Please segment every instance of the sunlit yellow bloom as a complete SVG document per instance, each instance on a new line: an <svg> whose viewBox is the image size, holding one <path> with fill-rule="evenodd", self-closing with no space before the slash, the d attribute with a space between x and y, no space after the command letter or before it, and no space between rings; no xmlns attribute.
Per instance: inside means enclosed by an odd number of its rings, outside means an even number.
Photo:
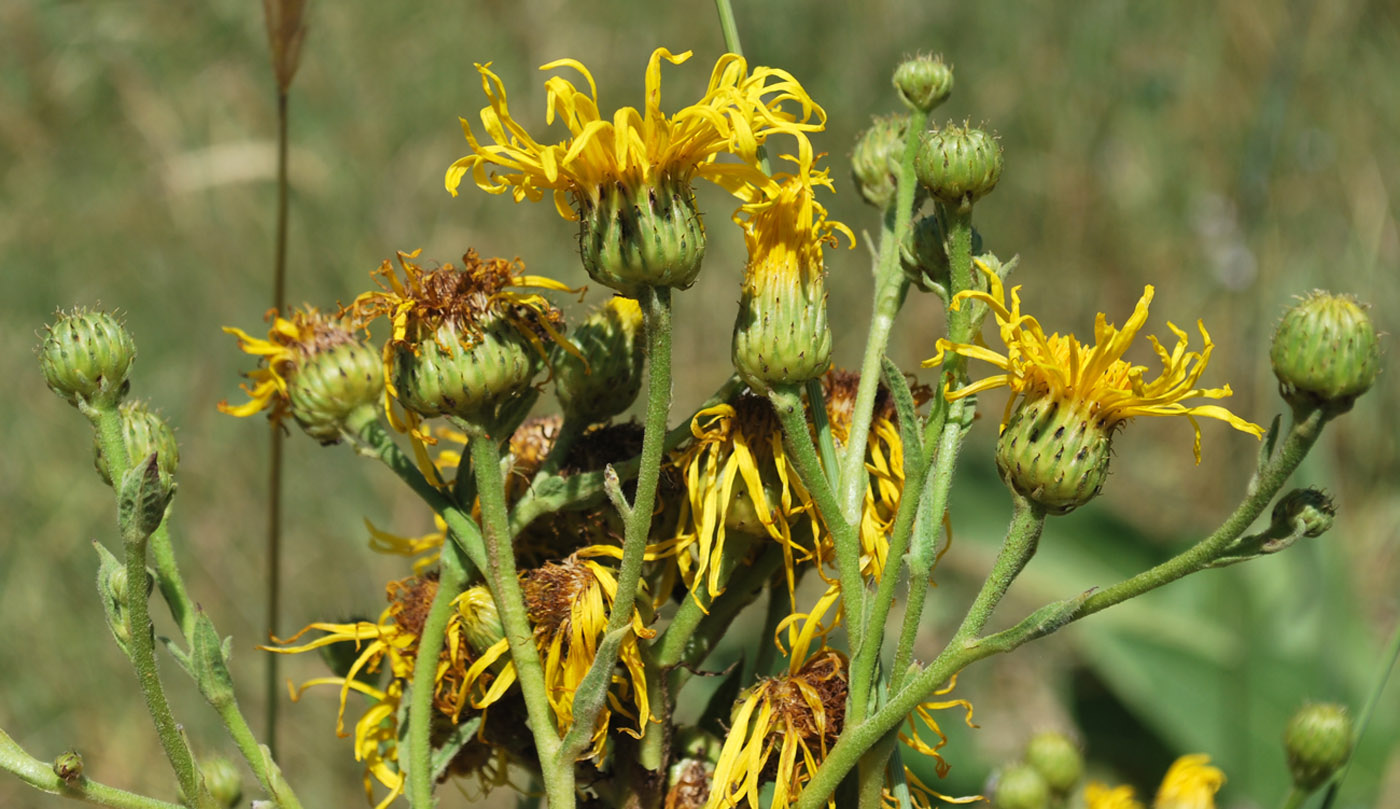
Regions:
<svg viewBox="0 0 1400 809"><path fill-rule="evenodd" d="M814 169L811 148L805 144L798 157L783 156L797 165L794 173L775 175L776 190L750 189L749 199L733 217L745 233L748 257L732 345L732 358L744 381L760 392L772 386L800 384L821 376L829 369L832 339L828 323L823 247L837 244L837 233L843 233L854 248L854 236L844 224L828 219L825 208L814 198L817 187L833 188L827 171Z"/></svg>
<svg viewBox="0 0 1400 809"><path fill-rule="evenodd" d="M817 769L842 730L848 687L848 663L844 655L827 647L824 640L836 621L825 619L840 600L839 588L833 586L824 593L810 612L790 615L778 625L779 635L786 635L787 674L761 680L743 695L731 715L730 730L716 762L707 809L725 809L745 803L752 809L765 805L773 809L788 807ZM970 724L971 706L963 700L923 703L917 711L917 718L941 738L937 745L928 745L916 737L900 736L918 751L936 758L940 777L949 769L938 752L945 740L930 712L949 707L964 707ZM922 806L930 796L953 803L970 802L979 798L949 798L929 789L906 772ZM760 804L760 791L767 780L774 780L771 804ZM836 806L832 797L827 806Z"/></svg>
<svg viewBox="0 0 1400 809"><path fill-rule="evenodd" d="M1222 770L1209 765L1210 758L1202 753L1181 756L1168 770L1159 788L1153 809L1215 809L1214 797L1226 780Z"/></svg>
<svg viewBox="0 0 1400 809"><path fill-rule="evenodd" d="M236 337L243 352L261 358L260 367L246 374L252 383L241 386L250 399L236 406L222 400L218 405L220 412L244 418L267 409L270 419L278 421L286 415L289 407L288 386L298 369L312 356L333 347L356 342L357 338L338 317L322 313L309 305L300 310L293 310L288 318L283 318L274 310L269 310L267 316L271 321L266 340L257 338L236 327L223 327L223 331Z"/></svg>
<svg viewBox="0 0 1400 809"><path fill-rule="evenodd" d="M790 134L805 143L806 133L824 128L825 113L789 73L761 66L750 73L744 58L729 53L717 60L704 98L668 117L661 109L660 77L662 60L678 65L691 57L689 51L676 55L660 47L651 56L646 71L644 110L623 106L609 118L600 113L596 86L590 72L575 59L561 59L542 66L542 71L568 67L580 73L588 88L586 93L560 75L547 79L547 124L558 118L570 133L566 140L551 144L537 142L509 113L504 85L488 64L477 64L489 105L480 111L480 124L489 142L480 142L468 120L462 119L463 131L473 152L450 166L444 184L454 194L468 171L478 187L495 194L510 193L515 201L537 201L550 191L559 214L570 221L579 218L573 204L586 209L598 201L600 189L611 182L638 185L706 178L733 190L748 182L763 187L771 184L758 169L757 149L774 133ZM737 155L741 162L721 162L716 158L725 153Z"/></svg>
<svg viewBox="0 0 1400 809"><path fill-rule="evenodd" d="M1073 335L1045 334L1035 317L1022 314L1018 286L1011 289L1009 307L1001 279L979 262L978 266L987 277L990 291L965 291L954 297L954 309L972 300L987 304L995 316L1006 355L978 345L957 344L941 338L937 343L938 355L924 363L925 367L940 364L946 351L991 363L1004 371L946 394L953 400L998 387L1008 387L1013 391L1002 420L1003 429L1009 421L1018 399L1031 403L1048 397L1109 431L1136 416L1186 416L1195 431L1194 452L1199 462L1201 437L1197 417L1218 419L1239 430L1261 438L1263 429L1216 405L1186 405L1181 402L1190 398L1222 399L1233 394L1228 385L1218 388L1196 387L1214 346L1202 323L1197 324L1205 344L1200 352L1187 352L1188 334L1171 323L1167 325L1178 341L1170 352L1154 336L1148 338L1162 366L1156 379L1144 379L1149 368L1122 359L1146 321L1154 290L1147 286L1131 317L1121 329L1108 323L1105 314L1097 315L1094 346L1082 345Z"/></svg>
<svg viewBox="0 0 1400 809"><path fill-rule="evenodd" d="M1223 772L1209 764L1210 758L1203 754L1188 754L1177 759L1164 776L1153 805L1153 809L1215 809L1215 796L1225 781ZM1111 788L1099 783L1090 783L1085 790L1086 809L1145 809L1137 799L1131 786L1120 786Z"/></svg>
<svg viewBox="0 0 1400 809"><path fill-rule="evenodd" d="M376 623L313 623L276 647L261 647L276 653L302 653L338 643L353 643L360 652L344 675L310 679L291 693L295 700L312 685L336 685L340 691L336 731L343 736L346 705L351 690L365 695L372 702L353 728L356 759L365 762L365 782L370 801L374 802L372 780L391 790L376 806L385 807L403 790L404 779L397 764L398 715L404 689L413 676L418 639L438 583L430 579L417 578L390 583L387 589L390 603ZM471 589L457 598L435 674L434 708L455 723L469 704L469 690L474 687L485 689L496 675L484 668L467 677L477 657L467 639L473 628L472 599L480 597ZM385 669L389 671L390 681L382 690L369 684L360 676ZM312 629L326 633L310 642L290 646Z"/></svg>
<svg viewBox="0 0 1400 809"><path fill-rule="evenodd" d="M793 536L793 525L811 509L811 499L786 456L781 428L767 399L747 394L731 404L722 404L699 411L692 420L693 442L673 456L671 463L682 472L686 489L676 537L656 544L651 551L660 556L675 554L682 579L694 590L703 582L712 596L722 591L721 564L730 531L777 540L783 549L790 593L795 587L797 564L812 557L816 539L816 527L809 528L813 537L805 546Z"/></svg>
<svg viewBox="0 0 1400 809"><path fill-rule="evenodd" d="M573 724L573 698L595 657L604 632L617 587L615 572L587 557L595 555L614 555L610 549L584 549L558 563L550 563L522 574L522 589L542 657L549 700L561 733L567 732ZM605 751L614 713L633 721L635 728L624 726L616 728L638 739L652 717L646 690L646 677L637 639L654 636L634 610L631 631L622 642L618 660L626 673L614 672L610 692L582 759L600 759ZM473 703L482 708L497 700L505 691L499 684L515 680L513 664L507 661L501 669L499 679ZM483 655L466 675L469 682L482 672L505 648L505 640Z"/></svg>

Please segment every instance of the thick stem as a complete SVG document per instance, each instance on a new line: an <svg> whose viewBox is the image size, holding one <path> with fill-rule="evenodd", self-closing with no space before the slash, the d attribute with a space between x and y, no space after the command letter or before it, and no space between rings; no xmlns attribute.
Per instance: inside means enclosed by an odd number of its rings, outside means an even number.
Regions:
<svg viewBox="0 0 1400 809"><path fill-rule="evenodd" d="M560 761L561 742L549 701L543 666L534 638L515 563L500 465L500 452L494 438L478 430L469 442L483 520L487 578L505 633L526 706L549 806L553 809L571 809L575 804L573 760Z"/></svg>
<svg viewBox="0 0 1400 809"><path fill-rule="evenodd" d="M162 746L178 780L182 797L200 806L212 806L212 798L204 787L195 760L172 713L158 673L154 647L154 633L150 618L147 588L146 551L149 535L139 526L139 515L133 513L122 518L121 531L125 553L126 589L124 601L129 638L126 651L131 661ZM131 463L124 439L121 417L115 407L86 411L93 424L104 455L108 460L111 478L119 491Z"/></svg>
<svg viewBox="0 0 1400 809"><path fill-rule="evenodd" d="M408 742L408 776L410 805L415 809L430 809L434 806L431 731L437 669L455 599L463 590L467 581L467 566L456 541L445 541L442 549L438 586L420 635L416 652L409 707Z"/></svg>
<svg viewBox="0 0 1400 809"><path fill-rule="evenodd" d="M927 125L929 113L924 110L910 113L909 128L901 160L895 205L887 212L881 235L880 249L875 273L876 289L872 318L868 335L840 479L839 501L846 521L857 522L865 488L865 450L884 355L892 325L907 292L908 282L898 266L900 246L910 230L916 183L914 163L921 135Z"/></svg>
<svg viewBox="0 0 1400 809"><path fill-rule="evenodd" d="M960 626L949 644L950 648L962 645L979 634L1012 583L1035 553L1046 517L1043 508L1019 495L1013 494L1013 516L1001 549L987 578Z"/></svg>
<svg viewBox="0 0 1400 809"><path fill-rule="evenodd" d="M1280 809L1299 809L1310 793L1295 786L1290 789Z"/></svg>
<svg viewBox="0 0 1400 809"><path fill-rule="evenodd" d="M671 333L671 310L670 289L665 287L645 287L641 296L647 340L648 382L642 451L633 502L621 514L624 521L623 552L617 575L617 587L605 632L609 635L625 630L633 618L646 547L653 517L672 392ZM598 654L590 665L590 675L611 671L623 644L600 645ZM575 728L592 728L605 702L600 700L581 707L574 715ZM576 740L560 752L569 763L588 745L588 733L576 734ZM646 722L650 734L650 722Z"/></svg>
<svg viewBox="0 0 1400 809"><path fill-rule="evenodd" d="M284 809L301 809L302 805L271 757L270 749L260 746L235 700L231 699L214 705L230 736L252 770L260 785L275 805Z"/></svg>
<svg viewBox="0 0 1400 809"><path fill-rule="evenodd" d="M864 586L860 569L860 538L857 525L845 516L823 470L810 434L801 397L796 388L786 386L772 389L769 396L784 431L785 446L802 482L815 502L822 522L833 539L843 608L850 636L854 638L864 638ZM851 434L856 432L853 424Z"/></svg>
<svg viewBox="0 0 1400 809"><path fill-rule="evenodd" d="M181 805L170 803L112 787L92 780L80 775L69 782L55 774L52 764L41 761L28 754L4 732L0 729L0 769L10 773L38 790L76 800L117 809L185 809Z"/></svg>

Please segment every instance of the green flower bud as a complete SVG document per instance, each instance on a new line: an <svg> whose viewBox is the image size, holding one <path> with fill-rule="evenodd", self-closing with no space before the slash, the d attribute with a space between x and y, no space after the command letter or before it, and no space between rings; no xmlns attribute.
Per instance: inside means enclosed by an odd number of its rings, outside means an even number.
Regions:
<svg viewBox="0 0 1400 809"><path fill-rule="evenodd" d="M936 131L923 134L915 165L918 178L934 197L957 210L972 205L996 186L1003 168L1003 150L995 137L980 129L973 128L965 124L961 127L950 124Z"/></svg>
<svg viewBox="0 0 1400 809"><path fill-rule="evenodd" d="M525 391L541 368L543 358L517 329L500 319L483 328L470 348L463 348L450 325L444 325L437 333L437 339L425 339L415 347L399 346L394 351L392 376L401 401L406 407L425 417L449 415L473 421L490 418L498 404Z"/></svg>
<svg viewBox="0 0 1400 809"><path fill-rule="evenodd" d="M378 352L359 340L351 340L312 354L288 381L287 396L290 413L307 434L325 445L340 441L342 431L357 421L375 419L384 390L383 362Z"/></svg>
<svg viewBox="0 0 1400 809"><path fill-rule="evenodd" d="M640 391L644 365L643 316L639 304L631 298L614 297L593 313L571 333L572 341L581 356L556 348L554 370L556 391L566 417L590 424L601 422L625 411L636 399Z"/></svg>
<svg viewBox="0 0 1400 809"><path fill-rule="evenodd" d="M465 636L468 644L477 655L483 654L505 637L503 626L495 603L487 588L481 585L476 585L463 592L454 602L461 618Z"/></svg>
<svg viewBox="0 0 1400 809"><path fill-rule="evenodd" d="M998 777L994 794L994 799L997 809L1048 809L1050 801L1050 788L1041 773L1031 766L1024 764L1016 764L1002 770Z"/></svg>
<svg viewBox="0 0 1400 809"><path fill-rule="evenodd" d="M893 83L905 104L913 109L928 112L934 109L950 96L954 85L952 68L944 62L941 56L921 55L905 60L897 67L893 77Z"/></svg>
<svg viewBox="0 0 1400 809"><path fill-rule="evenodd" d="M1049 397L1023 402L1010 418L998 441L995 457L1003 480L1018 493L1056 515L1066 514L1088 502L1099 493L1106 479L1111 451L1111 431L1092 418Z"/></svg>
<svg viewBox="0 0 1400 809"><path fill-rule="evenodd" d="M201 774L212 797L221 805L231 809L241 801L243 792L240 775L237 766L227 758L220 756L201 760L200 765Z"/></svg>
<svg viewBox="0 0 1400 809"><path fill-rule="evenodd" d="M163 418L153 411L144 402L128 401L120 404L119 408L124 440L128 455L133 462L144 460L154 452L157 456L157 462L161 483L168 488L178 466L179 450L173 431ZM108 460L99 441L94 438L94 466L104 482L110 486L114 485Z"/></svg>
<svg viewBox="0 0 1400 809"><path fill-rule="evenodd" d="M71 749L61 754L54 760L52 767L54 774L71 786L81 780L83 775L84 762L80 754Z"/></svg>
<svg viewBox="0 0 1400 809"><path fill-rule="evenodd" d="M1336 508L1332 499L1323 491L1312 488L1293 490L1279 500L1272 512L1271 532L1283 536L1299 533L1310 538L1320 536L1331 528L1336 514Z"/></svg>
<svg viewBox="0 0 1400 809"><path fill-rule="evenodd" d="M855 184L862 197L869 204L883 211L894 203L897 190L897 175L909 122L907 115L894 115L875 118L870 127L859 135L851 156L852 173Z"/></svg>
<svg viewBox="0 0 1400 809"><path fill-rule="evenodd" d="M1347 761L1352 751L1354 737L1352 720L1344 706L1329 703L1307 704L1297 712L1289 722L1284 734L1284 743L1290 772L1296 787L1310 792L1319 788Z"/></svg>
<svg viewBox="0 0 1400 809"><path fill-rule="evenodd" d="M1025 756L1027 763L1041 775L1052 792L1058 795L1068 794L1076 786L1083 774L1084 766L1083 754L1075 743L1063 733L1047 731L1038 734L1029 741Z"/></svg>
<svg viewBox="0 0 1400 809"><path fill-rule="evenodd" d="M924 291L945 295L949 283L950 269L946 241L946 233L942 218L937 212L916 220L901 246L901 268L911 283ZM971 252L974 257L988 263L996 257L983 253L982 234L974 227L971 238ZM986 288L985 280L980 273L974 272L974 282L978 288Z"/></svg>
<svg viewBox="0 0 1400 809"><path fill-rule="evenodd" d="M585 269L594 280L626 295L636 296L643 285L685 289L692 285L700 269L705 251L705 230L689 183L673 178L663 178L654 184L639 187L623 182L606 183L599 190L599 198L586 204L581 217L580 248Z"/></svg>
<svg viewBox="0 0 1400 809"><path fill-rule="evenodd" d="M49 388L75 406L81 402L100 407L111 407L123 398L128 388L127 376L136 354L134 342L120 321L109 313L85 310L80 308L69 313L59 312L55 323L47 327L44 339L38 350L41 367Z"/></svg>
<svg viewBox="0 0 1400 809"><path fill-rule="evenodd" d="M827 295L823 274L818 272L806 278L753 272L745 283L732 340L732 362L746 383L760 392L778 384L796 384L820 377L830 367L832 342L827 316Z"/></svg>
<svg viewBox="0 0 1400 809"><path fill-rule="evenodd" d="M1374 326L1363 308L1350 296L1314 291L1286 312L1273 337L1270 354L1282 396L1297 411L1323 407L1334 415L1350 410L1355 399L1371 387L1379 372L1379 342Z"/></svg>

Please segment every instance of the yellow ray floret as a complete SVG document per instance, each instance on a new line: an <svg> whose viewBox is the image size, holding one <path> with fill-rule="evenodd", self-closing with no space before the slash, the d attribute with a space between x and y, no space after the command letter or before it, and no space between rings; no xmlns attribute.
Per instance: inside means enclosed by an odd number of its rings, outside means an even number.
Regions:
<svg viewBox="0 0 1400 809"><path fill-rule="evenodd" d="M845 224L827 218L827 210L815 199L815 188L834 189L828 170L816 170L810 145L804 142L798 156L784 155L780 157L796 164L797 172L777 175L772 179L776 185L765 188L746 187L738 193L747 200L733 215L733 221L743 229L749 257L747 285L755 275L780 275L792 286L799 281L808 281L824 272L823 246L835 246L838 242L837 233L845 235L851 248L855 247L855 236Z"/></svg>
<svg viewBox="0 0 1400 809"><path fill-rule="evenodd" d="M547 79L546 123L560 119L570 137L552 145L538 142L511 116L503 83L487 64L477 64L489 105L480 111L480 124L488 142L482 143L465 117L461 123L472 153L453 163L446 173L445 186L454 194L468 171L477 186L493 194L510 193L515 201L538 201L551 191L557 210L565 219L577 219L573 205L596 201L599 189L607 182L654 183L664 178L686 182L694 176L712 180L732 189L748 183L764 186L771 184L758 169L757 149L774 133L788 134L805 143L806 133L824 129L826 114L788 72L759 66L751 74L743 57L727 53L716 62L706 93L699 101L669 116L662 112L660 84L661 61L680 65L692 55L659 48L652 53L646 71L644 108L621 107L608 120L600 111L596 85L590 72L575 59L561 59L542 66L542 70L569 68L581 74L588 88L586 93L560 75ZM719 154L738 155L740 162L720 162Z"/></svg>
<svg viewBox="0 0 1400 809"><path fill-rule="evenodd" d="M223 331L236 337L243 352L261 359L260 367L244 375L252 382L241 387L250 400L236 406L222 400L217 406L220 412L244 418L267 409L272 420L280 420L288 409L288 385L291 378L307 359L320 351L356 340L353 334L337 317L320 312L313 307L306 306L301 310L293 310L286 319L274 310L268 310L267 317L271 322L266 339L257 338L238 328L225 326Z"/></svg>
<svg viewBox="0 0 1400 809"><path fill-rule="evenodd" d="M1209 764L1210 758L1203 754L1190 754L1177 758L1163 778L1152 809L1216 809L1215 796L1225 781L1224 772ZM1143 804L1137 800L1132 786L1108 787L1102 783L1092 782L1085 789L1084 796L1086 809L1144 809Z"/></svg>
<svg viewBox="0 0 1400 809"><path fill-rule="evenodd" d="M1004 429L1020 398L1027 402L1049 397L1076 409L1109 430L1136 416L1186 416L1195 430L1194 453L1199 463L1201 435L1197 417L1218 419L1243 432L1262 438L1264 429L1216 405L1185 405L1182 401L1193 398L1220 399L1233 395L1229 386L1202 388L1196 386L1215 346L1201 321L1197 325L1205 345L1199 352L1188 351L1188 334L1169 322L1168 327L1178 340L1170 351L1153 336L1147 337L1162 366L1156 379L1145 379L1148 368L1122 359L1146 321L1155 289L1147 286L1132 315L1121 329L1109 323L1104 313L1096 316L1094 345L1081 344L1074 335L1046 334L1035 318L1022 313L1018 286L1011 289L1009 307L1001 279L983 264L977 263L991 286L988 292L966 290L955 297L952 307L956 310L970 300L984 302L995 316L1005 355L980 345L959 344L940 338L937 355L923 364L927 367L941 363L946 351L990 363L1004 371L945 394L951 400L999 387L1009 387L1013 393L1001 422Z"/></svg>

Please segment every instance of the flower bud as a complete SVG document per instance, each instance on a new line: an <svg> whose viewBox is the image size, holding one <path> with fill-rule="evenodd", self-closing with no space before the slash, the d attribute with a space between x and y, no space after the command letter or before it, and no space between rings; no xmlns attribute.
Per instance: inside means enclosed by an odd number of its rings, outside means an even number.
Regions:
<svg viewBox="0 0 1400 809"><path fill-rule="evenodd" d="M908 117L903 114L875 118L870 127L859 135L851 156L852 173L855 184L862 197L869 204L883 211L895 202L897 190L897 175L909 123Z"/></svg>
<svg viewBox="0 0 1400 809"><path fill-rule="evenodd" d="M950 96L954 85L952 68L944 62L941 56L920 55L903 61L896 69L892 81L905 104L913 109L928 112L934 109Z"/></svg>
<svg viewBox="0 0 1400 809"><path fill-rule="evenodd" d="M238 805L242 798L242 783L237 766L227 758L219 756L202 760L200 764L200 769L205 785L216 802L230 809Z"/></svg>
<svg viewBox="0 0 1400 809"><path fill-rule="evenodd" d="M445 325L437 332L437 339L425 339L415 346L398 346L393 356L393 381L402 403L411 410L425 417L451 415L470 420L489 419L497 405L527 389L542 366L542 357L521 333L503 321L498 321L484 328L469 348L462 347L450 325Z"/></svg>
<svg viewBox="0 0 1400 809"><path fill-rule="evenodd" d="M923 291L945 295L950 281L950 269L946 241L946 232L941 216L935 213L916 220L901 246L901 268L909 281ZM971 236L971 255L992 267L996 258L991 253L983 253L983 241L980 233L974 226ZM974 273L974 283L979 288L985 288L985 281L980 274Z"/></svg>
<svg viewBox="0 0 1400 809"><path fill-rule="evenodd" d="M1083 754L1075 743L1063 733L1047 731L1036 735L1029 742L1025 756L1026 762L1041 775L1052 792L1061 795L1070 793L1083 775L1084 765Z"/></svg>
<svg viewBox="0 0 1400 809"><path fill-rule="evenodd" d="M1363 308L1350 296L1314 291L1286 312L1274 334L1270 354L1274 371L1279 381L1282 396L1296 411L1323 407L1334 415L1350 410L1356 398L1371 387L1379 371L1379 342L1374 326Z"/></svg>
<svg viewBox="0 0 1400 809"><path fill-rule="evenodd" d="M636 399L640 391L644 364L643 317L640 306L634 299L614 296L571 332L571 339L581 356L556 348L554 370L556 391L565 416L589 424L602 422L625 411Z"/></svg>
<svg viewBox="0 0 1400 809"><path fill-rule="evenodd" d="M1290 772L1296 787L1310 792L1319 788L1345 763L1351 754L1354 739L1353 722L1344 706L1329 703L1307 704L1297 712L1288 723L1284 735L1284 744Z"/></svg>
<svg viewBox="0 0 1400 809"><path fill-rule="evenodd" d="M1047 809L1050 803L1050 789L1044 777L1032 766L1024 764L1016 764L1002 770L997 780L994 796L995 806L999 809Z"/></svg>
<svg viewBox="0 0 1400 809"><path fill-rule="evenodd" d="M1000 436L996 451L997 464L1004 481L1018 493L1041 506L1050 514L1063 515L1088 502L1098 494L1106 480L1111 452L1111 431L1093 418L1054 398L1044 397L1023 402L1013 414Z"/></svg>
<svg viewBox="0 0 1400 809"><path fill-rule="evenodd" d="M934 197L955 209L962 209L975 203L996 186L1003 168L1003 151L996 138L983 130L964 125L960 127L951 124L936 131L923 134L915 165L918 178Z"/></svg>
<svg viewBox="0 0 1400 809"><path fill-rule="evenodd" d="M495 602L485 586L476 585L463 592L454 602L461 618L465 636L468 644L477 655L483 654L489 649L505 637L503 627Z"/></svg>
<svg viewBox="0 0 1400 809"><path fill-rule="evenodd" d="M80 308L68 313L59 312L55 323L47 327L44 339L38 350L41 367L49 388L77 407L80 401L99 407L112 407L123 398L128 388L127 376L136 353L134 342L124 327L115 316L105 312L91 312Z"/></svg>
<svg viewBox="0 0 1400 809"><path fill-rule="evenodd" d="M134 462L143 460L156 452L158 469L162 485L168 488L178 466L179 450L173 431L163 418L149 408L145 402L127 401L120 404L119 411L124 441L128 456ZM101 442L94 439L94 466L104 482L110 486L114 485L109 462L103 450Z"/></svg>
<svg viewBox="0 0 1400 809"><path fill-rule="evenodd" d="M1272 524L1270 532L1283 536L1297 533L1310 538L1320 536L1331 528L1336 514L1335 504L1325 492L1312 488L1292 490L1279 501L1272 510Z"/></svg>
<svg viewBox="0 0 1400 809"><path fill-rule="evenodd" d="M287 394L290 413L309 436L325 444L339 441L343 429L362 418L373 419L384 392L383 362L378 353L365 343L356 340L342 343L311 355L288 382Z"/></svg>
<svg viewBox="0 0 1400 809"><path fill-rule="evenodd" d="M822 271L818 271L803 278L796 274L751 273L744 286L732 341L732 362L746 383L760 392L778 384L798 384L820 377L831 365L832 339L827 317L827 294Z"/></svg>
<svg viewBox="0 0 1400 809"><path fill-rule="evenodd" d="M52 765L53 772L67 784L72 785L81 780L83 775L84 762L80 754L71 749L57 756Z"/></svg>
<svg viewBox="0 0 1400 809"><path fill-rule="evenodd" d="M640 184L618 181L600 186L597 199L586 202L581 218L580 245L584 268L594 280L626 295L636 296L643 285L685 289L692 285L699 272L705 252L705 230L689 183L667 177L653 183Z"/></svg>

